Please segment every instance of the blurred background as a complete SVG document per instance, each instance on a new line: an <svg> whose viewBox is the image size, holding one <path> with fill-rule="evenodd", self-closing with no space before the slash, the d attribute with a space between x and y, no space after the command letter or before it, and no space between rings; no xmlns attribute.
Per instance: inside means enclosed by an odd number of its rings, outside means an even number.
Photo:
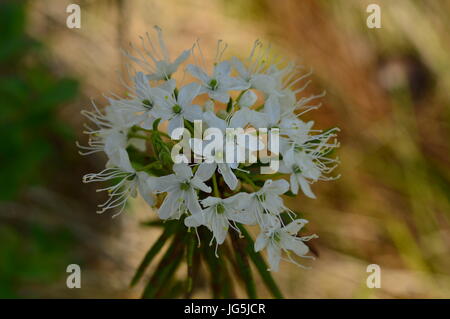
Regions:
<svg viewBox="0 0 450 319"><path fill-rule="evenodd" d="M105 160L102 156L80 157L74 141L84 142L81 110L90 107L90 98L105 106L104 92L124 93L118 77L125 61L118 50L136 42L156 24L164 28L166 40L173 54L190 47L200 37L204 52L214 52L217 39L224 39L229 45L228 55L247 56L256 38L270 43L280 52L314 69L313 83L305 94L326 92L321 109L308 114L320 128L340 127L340 180L315 184L316 201L300 196L289 204L310 220L309 230L321 236L313 245L319 256L309 271L284 263L275 277L288 298L450 298L450 22L450 1L324 0L258 0L236 1L165 0L3 1L0 6L0 298L44 297L138 298L143 287L127 288L134 271L159 232L141 225L154 216L139 198L131 202L126 212L113 220L110 214L96 215L96 207L104 198L95 191L96 185L82 184L81 175L101 169ZM80 264L82 272L82 289L66 288L66 266L73 263ZM81 5L81 29L68 29L66 8L71 2ZM380 4L382 29L368 29L366 7L371 3ZM366 266L375 263L381 266L381 289L368 289ZM206 283L194 297L209 297ZM269 296L261 286L262 296Z"/></svg>

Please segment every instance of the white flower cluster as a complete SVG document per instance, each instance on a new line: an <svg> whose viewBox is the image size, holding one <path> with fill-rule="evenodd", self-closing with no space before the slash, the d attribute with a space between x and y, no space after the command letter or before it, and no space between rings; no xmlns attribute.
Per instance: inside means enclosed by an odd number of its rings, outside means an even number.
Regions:
<svg viewBox="0 0 450 319"><path fill-rule="evenodd" d="M84 182L109 181L111 186L102 189L108 191L109 200L100 206L100 212L113 208L123 209L128 198L139 193L150 206L156 207L159 216L162 220L183 218L186 227L205 226L210 229L217 244L224 243L229 227L239 232L238 223L246 225L259 225L261 232L255 242L255 252L267 248L270 268L276 271L283 251L294 264L291 252L300 257L307 257L308 247L304 242L317 236L298 237L298 233L308 221L295 218L295 213L286 207L281 196L286 193L294 196L300 189L307 197L316 198L309 185L319 180L329 180L328 174L336 167L337 160L328 156L337 145L335 138L336 129L324 131L314 130L312 121L304 122L298 116L319 106L309 104L323 95L297 98L309 82L297 88L310 73L302 74L302 67L276 59L270 64L270 51L257 40L247 60L242 61L235 57L226 61L222 57L226 47L219 42L212 71L199 66L205 63L198 43L172 61L159 28L155 26L159 41L154 42L149 35L142 39L143 49L134 54L124 52L141 70L130 72L134 85L126 87L129 92L126 98L108 96L109 104L102 112L94 105L94 111L83 111L84 115L95 124L94 128L86 126L90 138L87 146L80 146L83 155L103 151L109 159L104 171L84 176ZM223 131L227 128L278 128L280 133L280 168L278 173L257 179L249 171L245 163L202 162L189 165L184 163L174 164L168 156L172 142L161 129L166 121L168 134L181 127L191 129L194 120L201 120L209 127L214 127ZM196 80L179 88L173 75L191 55L196 64L188 64L185 69ZM258 143L250 142L248 147L252 151L258 150ZM207 101L201 107L193 102L202 99ZM153 146L153 158L150 154L149 145ZM224 155L217 151L213 157ZM273 179L285 176L289 179Z"/></svg>

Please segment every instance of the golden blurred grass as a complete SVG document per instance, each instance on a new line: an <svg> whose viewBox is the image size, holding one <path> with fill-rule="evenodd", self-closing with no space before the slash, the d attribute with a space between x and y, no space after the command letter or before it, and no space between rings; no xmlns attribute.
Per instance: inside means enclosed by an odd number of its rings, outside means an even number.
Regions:
<svg viewBox="0 0 450 319"><path fill-rule="evenodd" d="M115 75L122 62L118 47L138 38L156 24L164 28L169 46L176 51L189 46L199 36L205 50L214 50L217 38L225 39L230 45L230 53L246 56L255 38L267 39L306 66L315 69L314 82L308 93L327 91L322 108L307 116L315 119L318 127L341 127L339 156L342 162L339 171L343 177L337 181L313 185L319 199L313 201L303 196L290 203L310 220L309 229L321 236L314 244L320 255L309 271L284 264L276 277L288 297L303 298L367 298L450 297L450 234L449 225L450 203L450 149L449 140L450 44L448 40L450 3L442 1L369 1L361 0L317 1L306 0L252 1L154 1L83 1L82 6L83 21L81 30L65 29L65 8L69 1L46 0L33 3L31 32L48 41L55 59L83 79L84 95L101 99L101 92L121 90ZM365 24L367 14L365 9L369 3L379 3L382 10L382 29L368 29ZM368 289L365 284L367 264L378 263L382 270L382 289ZM132 231L138 236L148 236L146 231L137 231L131 225L145 214L124 214L119 218L132 220L123 224L121 237L129 238ZM80 118L74 114L88 105L80 105L65 109L65 115L76 126L80 124ZM136 245L142 245L142 257L152 237L135 240ZM129 259L133 269L141 256ZM123 272L122 277L131 278L131 272Z"/></svg>

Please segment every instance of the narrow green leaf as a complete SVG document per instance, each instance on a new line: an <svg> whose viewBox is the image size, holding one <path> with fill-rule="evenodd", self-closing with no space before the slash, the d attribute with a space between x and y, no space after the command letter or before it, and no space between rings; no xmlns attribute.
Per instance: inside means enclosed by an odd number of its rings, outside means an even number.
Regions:
<svg viewBox="0 0 450 319"><path fill-rule="evenodd" d="M158 131L158 126L161 121L161 118L156 119L153 123L153 131Z"/></svg>
<svg viewBox="0 0 450 319"><path fill-rule="evenodd" d="M230 98L227 104L226 112L229 113L231 112L233 104L233 101L231 97Z"/></svg>
<svg viewBox="0 0 450 319"><path fill-rule="evenodd" d="M183 291L184 281L180 280L177 280L168 288L166 293L165 296L167 298L173 299L181 296Z"/></svg>
<svg viewBox="0 0 450 319"><path fill-rule="evenodd" d="M168 283L181 262L183 257L184 249L184 245L183 240L186 233L178 232L175 236L166 252L159 263L156 269L145 288L143 293L142 298L155 298L163 286Z"/></svg>
<svg viewBox="0 0 450 319"><path fill-rule="evenodd" d="M239 239L239 235L235 232L231 232L231 239L232 243L235 253L235 257L238 269L237 270L241 276L245 285L247 294L250 299L257 299L257 294L255 284L249 262L247 256L248 256L243 245L245 245L244 241Z"/></svg>
<svg viewBox="0 0 450 319"><path fill-rule="evenodd" d="M211 291L214 299L217 299L221 297L221 279L220 281L221 274L219 269L218 260L211 251L211 247L207 245L203 245L202 254L210 273L210 279Z"/></svg>
<svg viewBox="0 0 450 319"><path fill-rule="evenodd" d="M150 227L165 227L165 224L163 220L152 220L148 221L144 221L140 223L141 226Z"/></svg>
<svg viewBox="0 0 450 319"><path fill-rule="evenodd" d="M161 249L167 240L173 235L175 228L175 223L168 223L165 225L165 229L161 235L153 245L147 253L142 261L135 274L131 281L130 286L134 286L138 282L153 259L158 253Z"/></svg>
<svg viewBox="0 0 450 319"><path fill-rule="evenodd" d="M187 251L187 271L186 292L186 296L189 297L192 291L193 281L194 271L193 264L194 258L195 240L193 232L191 231L188 236Z"/></svg>
<svg viewBox="0 0 450 319"><path fill-rule="evenodd" d="M161 276L156 282L156 287L160 286L158 287L160 288L156 290L156 292L154 296L156 298L167 298L167 293L170 293L169 287L171 286L169 282L172 282L174 278L174 274L182 262L184 256L183 255L184 250L181 250L181 251L176 257L171 264L166 267L164 272ZM153 297L149 294L147 298L151 298ZM182 289L179 290L182 291Z"/></svg>
<svg viewBox="0 0 450 319"><path fill-rule="evenodd" d="M235 295L233 287L233 282L231 278L224 259L227 256L219 254L220 258L217 258L213 249L209 246L205 245L203 248L203 256L205 260L209 270L210 274L210 279L211 289L213 294L213 298L235 298Z"/></svg>

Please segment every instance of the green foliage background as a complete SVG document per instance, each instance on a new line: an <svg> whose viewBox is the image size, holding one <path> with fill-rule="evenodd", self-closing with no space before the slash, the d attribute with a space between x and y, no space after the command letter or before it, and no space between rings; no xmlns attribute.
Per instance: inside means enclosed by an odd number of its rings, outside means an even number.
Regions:
<svg viewBox="0 0 450 319"><path fill-rule="evenodd" d="M1 178L0 189L0 201L11 201L20 199L23 191L33 185L47 185L49 167L58 162L57 140L73 143L74 134L57 116L58 108L75 97L78 91L78 82L72 78L62 78L55 75L46 62L45 55L46 48L38 41L28 36L26 32L27 18L27 3L23 1L1 1L0 6L0 173ZM62 276L72 256L70 248L75 244L74 238L68 230L61 228L48 229L35 222L7 223L0 222L0 298L32 297L40 294L27 291L25 287L38 289L54 282L57 278Z"/></svg>

